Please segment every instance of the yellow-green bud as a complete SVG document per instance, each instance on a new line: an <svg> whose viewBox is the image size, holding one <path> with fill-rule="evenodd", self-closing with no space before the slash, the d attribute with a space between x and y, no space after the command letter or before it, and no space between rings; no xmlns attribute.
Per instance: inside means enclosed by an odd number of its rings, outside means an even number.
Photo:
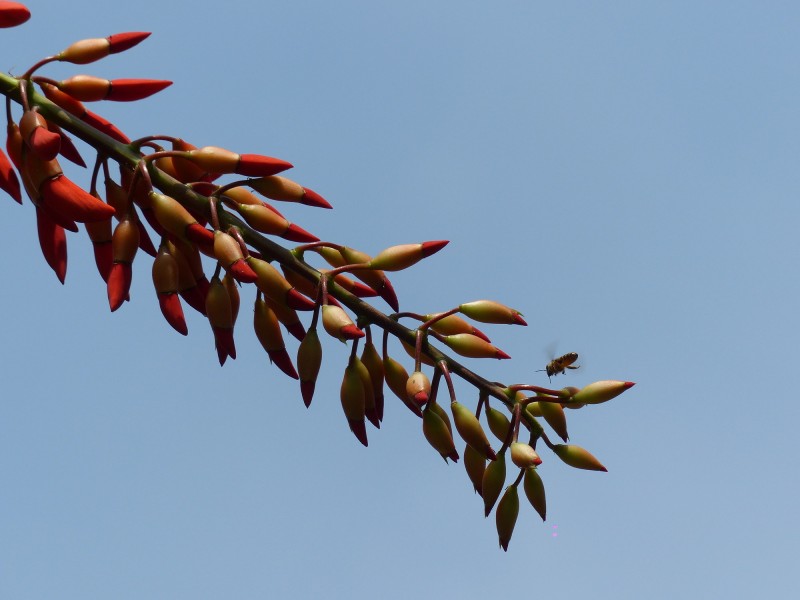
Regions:
<svg viewBox="0 0 800 600"><path fill-rule="evenodd" d="M368 446L365 424L365 393L363 383L358 371L353 362L350 362L345 370L340 392L341 404L351 430L357 438L364 446Z"/></svg>
<svg viewBox="0 0 800 600"><path fill-rule="evenodd" d="M513 442L510 446L510 451L512 462L518 467L525 469L532 467L538 466L542 461L537 452L528 444L520 442Z"/></svg>
<svg viewBox="0 0 800 600"><path fill-rule="evenodd" d="M519 512L519 498L516 484L507 488L501 499L496 512L496 524L499 540L499 544L506 552L512 535Z"/></svg>
<svg viewBox="0 0 800 600"><path fill-rule="evenodd" d="M464 450L464 465L470 480L476 492L480 495L482 494L482 481L486 466L486 461L485 457L471 446L467 444Z"/></svg>
<svg viewBox="0 0 800 600"><path fill-rule="evenodd" d="M454 445L452 436L446 424L435 411L430 409L431 404L423 413L423 432L426 439L431 445L442 457L445 461L449 458L457 463L459 456Z"/></svg>
<svg viewBox="0 0 800 600"><path fill-rule="evenodd" d="M587 470L608 471L593 455L583 448L579 446L570 444L557 444L552 448L556 455L565 463L572 467Z"/></svg>
<svg viewBox="0 0 800 600"><path fill-rule="evenodd" d="M469 317L480 322L502 324L514 324L527 325L520 312L497 302L489 300L480 300L463 304L459 306L459 311Z"/></svg>
<svg viewBox="0 0 800 600"><path fill-rule="evenodd" d="M415 414L421 417L422 413L420 407L416 403L409 400L406 391L406 386L409 376L403 365L389 356L385 356L383 360L383 367L386 383L391 391Z"/></svg>
<svg viewBox="0 0 800 600"><path fill-rule="evenodd" d="M500 442L504 443L509 434L511 426L509 418L501 411L486 404L486 418L490 429L493 434Z"/></svg>
<svg viewBox="0 0 800 600"><path fill-rule="evenodd" d="M510 356L495 346L479 337L469 333L460 333L443 337L442 341L457 353L463 356L473 358L485 358L508 359Z"/></svg>
<svg viewBox="0 0 800 600"><path fill-rule="evenodd" d="M298 349L297 362L297 369L300 381L301 389L301 393L306 407L309 406L312 400L316 382L321 365L322 357L322 348L316 328L308 330Z"/></svg>
<svg viewBox="0 0 800 600"><path fill-rule="evenodd" d="M546 503L545 490L540 476L535 468L528 468L525 472L523 485L525 493L530 503L544 521L546 520Z"/></svg>
<svg viewBox="0 0 800 600"><path fill-rule="evenodd" d="M427 376L422 371L415 371L408 379L406 385L406 397L411 401L421 406L428 402L431 390L431 384Z"/></svg>
<svg viewBox="0 0 800 600"><path fill-rule="evenodd" d="M541 414L547 422L553 429L564 441L568 441L568 436L566 418L564 411L560 403L556 402L540 401L538 403Z"/></svg>
<svg viewBox="0 0 800 600"><path fill-rule="evenodd" d="M499 454L496 459L487 465L484 474L482 484L482 494L484 501L485 517L490 513L502 490L505 480L506 475L505 454Z"/></svg>
<svg viewBox="0 0 800 600"><path fill-rule="evenodd" d="M451 410L455 426L457 430L466 443L479 452L485 457L491 460L495 459L496 455L489 442L484 431L477 418L468 408L456 401L451 403Z"/></svg>
<svg viewBox="0 0 800 600"><path fill-rule="evenodd" d="M598 404L609 400L619 395L634 385L634 382L630 382L606 380L592 383L582 389L573 395L572 401L581 404Z"/></svg>

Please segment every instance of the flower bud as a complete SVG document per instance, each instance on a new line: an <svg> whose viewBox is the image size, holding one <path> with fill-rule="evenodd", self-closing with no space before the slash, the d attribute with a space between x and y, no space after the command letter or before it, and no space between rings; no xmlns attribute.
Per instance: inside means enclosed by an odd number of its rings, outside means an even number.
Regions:
<svg viewBox="0 0 800 600"><path fill-rule="evenodd" d="M316 303L296 290L277 269L267 262L249 255L246 261L256 276L255 283L257 288L269 298L292 309L301 310L313 310Z"/></svg>
<svg viewBox="0 0 800 600"><path fill-rule="evenodd" d="M109 36L105 38L96 38L80 40L74 43L57 55L59 61L75 64L87 64L103 58L111 54L122 52L138 44L149 36L150 32L126 32Z"/></svg>
<svg viewBox="0 0 800 600"><path fill-rule="evenodd" d="M382 270L360 270L352 273L377 292L379 296L385 300L395 312L399 310L399 303L395 292L390 282ZM341 258L343 259L339 265L331 263L334 267L341 266L341 264L356 264L369 263L371 259L369 255L349 247L342 247L340 251ZM327 255L323 253L323 257L327 259Z"/></svg>
<svg viewBox="0 0 800 600"><path fill-rule="evenodd" d="M129 219L124 219L117 224L112 237L112 245L113 265L107 281L107 289L110 308L112 312L117 310L128 297L132 278L132 263L139 246L139 232L135 223Z"/></svg>
<svg viewBox="0 0 800 600"><path fill-rule="evenodd" d="M419 406L425 405L429 401L431 390L431 383L427 376L422 371L415 371L408 379L406 383L406 396L408 400Z"/></svg>
<svg viewBox="0 0 800 600"><path fill-rule="evenodd" d="M101 221L106 219L114 214L114 209L82 189L62 174L42 182L38 190L43 204L67 219L80 222Z"/></svg>
<svg viewBox="0 0 800 600"><path fill-rule="evenodd" d="M436 412L429 407L436 405L432 403L422 412L423 429L423 433L426 439L430 444L445 460L445 463L449 457L454 463L458 461L459 456L455 448L452 435L446 424Z"/></svg>
<svg viewBox="0 0 800 600"><path fill-rule="evenodd" d="M343 309L339 307L330 305L323 305L321 310L323 326L328 334L337 339L343 342L347 340L357 339L365 336L364 332L357 327Z"/></svg>
<svg viewBox="0 0 800 600"><path fill-rule="evenodd" d="M109 80L87 75L77 75L57 83L60 90L77 100L85 102L104 100L115 101L137 101L148 97L162 90L171 85L172 81L160 80L136 79L123 79Z"/></svg>
<svg viewBox="0 0 800 600"><path fill-rule="evenodd" d="M466 333L461 333L442 337L442 341L460 355L472 358L485 358L508 359L510 356L493 345L478 337L472 334Z"/></svg>
<svg viewBox="0 0 800 600"><path fill-rule="evenodd" d="M529 444L518 442L513 442L510 447L511 460L516 466L523 469L538 466L542 461L538 454Z"/></svg>
<svg viewBox="0 0 800 600"><path fill-rule="evenodd" d="M468 408L456 401L451 402L451 408L454 424L461 437L466 443L479 452L486 458L490 460L496 460L496 455L489 442L484 431L477 418Z"/></svg>
<svg viewBox="0 0 800 600"><path fill-rule="evenodd" d="M5 153L0 149L0 188L6 192L18 203L22 205L21 189L18 177Z"/></svg>
<svg viewBox="0 0 800 600"><path fill-rule="evenodd" d="M487 323L528 325L522 317L520 312L497 302L489 300L480 300L463 304L459 306L460 312L477 321Z"/></svg>
<svg viewBox="0 0 800 600"><path fill-rule="evenodd" d="M305 205L323 208L333 208L330 204L317 193L305 188L293 181L277 175L270 176L252 180L249 184L252 188L268 198L275 200L297 202Z"/></svg>
<svg viewBox="0 0 800 600"><path fill-rule="evenodd" d="M218 277L214 277L210 283L206 298L206 313L214 335L217 354L221 366L226 362L227 357L236 358L236 351L233 336L233 314L230 296L226 288Z"/></svg>
<svg viewBox="0 0 800 600"><path fill-rule="evenodd" d="M45 210L37 206L35 208L36 212L37 230L40 246L44 257L47 263L53 270L62 284L65 280L67 265L67 254L66 235L63 228L54 222Z"/></svg>
<svg viewBox="0 0 800 600"><path fill-rule="evenodd" d="M546 503L545 490L541 479L535 467L525 469L523 487L527 498L530 503L544 521L546 520Z"/></svg>
<svg viewBox="0 0 800 600"><path fill-rule="evenodd" d="M166 195L151 191L147 197L154 215L158 223L167 232L184 242L196 243L201 246L213 246L217 242L214 234L200 225L192 214L176 200Z"/></svg>
<svg viewBox="0 0 800 600"><path fill-rule="evenodd" d="M112 221L109 217L107 220L86 223L85 227L93 246L93 251L97 268L104 281L107 281L109 275L112 268L113 261L112 240Z"/></svg>
<svg viewBox="0 0 800 600"><path fill-rule="evenodd" d="M340 396L343 409L351 430L357 438L364 446L368 446L368 442L365 425L365 393L362 381L352 361L346 367L340 391Z"/></svg>
<svg viewBox="0 0 800 600"><path fill-rule="evenodd" d="M322 359L322 348L316 328L309 330L302 340L298 349L297 366L299 377L302 397L306 407L309 407L312 400L316 382L320 370Z"/></svg>
<svg viewBox="0 0 800 600"><path fill-rule="evenodd" d="M464 450L464 465L470 480L476 492L481 496L482 490L482 481L486 466L486 459L482 453L476 450L467 443Z"/></svg>
<svg viewBox="0 0 800 600"><path fill-rule="evenodd" d="M437 252L450 242L447 241L429 241L421 243L393 246L382 251L369 261L370 266L375 269L391 271L397 271L402 270L411 266L423 259Z"/></svg>
<svg viewBox="0 0 800 600"><path fill-rule="evenodd" d="M510 421L506 415L501 411L493 408L486 403L485 408L486 417L491 433L503 444L509 436L511 425Z"/></svg>
<svg viewBox="0 0 800 600"><path fill-rule="evenodd" d="M298 379L299 377L286 350L285 344L282 336L278 319L274 312L267 305L259 293L256 299L254 309L254 330L259 341L273 363L281 369L285 374L294 379Z"/></svg>
<svg viewBox="0 0 800 600"><path fill-rule="evenodd" d="M43 161L49 161L55 159L59 153L61 146L61 136L56 133L49 131L46 119L38 112L38 108L26 111L20 120L19 126L22 137L28 147Z"/></svg>
<svg viewBox="0 0 800 600"><path fill-rule="evenodd" d="M386 383L391 391L415 414L419 417L423 416L420 406L415 402L409 399L406 392L406 386L409 376L406 369L399 362L388 356L384 356L383 361L383 367Z"/></svg>
<svg viewBox="0 0 800 600"><path fill-rule="evenodd" d="M236 279L244 283L254 283L259 277L244 259L241 247L234 237L228 234L218 230L214 232L214 242L213 247L214 255L223 267Z"/></svg>
<svg viewBox="0 0 800 600"><path fill-rule="evenodd" d="M564 441L568 441L568 435L566 417L563 408L559 402L539 401L538 404L541 414L547 422L553 429Z"/></svg>
<svg viewBox="0 0 800 600"><path fill-rule="evenodd" d="M181 154L182 157L186 158L208 172L221 174L232 173L255 177L274 175L293 166L288 162L275 158L252 154L241 155L219 147L207 146L202 148L188 151Z"/></svg>
<svg viewBox="0 0 800 600"><path fill-rule="evenodd" d="M352 359L353 365L361 380L364 394L365 416L376 428L380 429L380 421L378 417L378 413L375 401L375 397L372 383L370 373L366 366L356 355Z"/></svg>
<svg viewBox="0 0 800 600"><path fill-rule="evenodd" d="M553 446L553 450L558 457L564 462L570 466L581 469L600 471L608 471L593 455L583 448L579 446L570 444L558 444Z"/></svg>
<svg viewBox="0 0 800 600"><path fill-rule="evenodd" d="M489 515L502 490L505 480L506 475L505 454L499 454L496 459L488 464L483 477L482 486L482 494L484 502L485 517Z"/></svg>
<svg viewBox="0 0 800 600"><path fill-rule="evenodd" d="M517 486L511 484L506 490L498 505L496 513L496 526L498 534L500 546L506 551L514 530L519 511L519 500Z"/></svg>
<svg viewBox="0 0 800 600"><path fill-rule="evenodd" d="M384 382L384 372L382 359L371 339L369 337L367 343L365 343L361 356L361 361L366 368L369 374L376 413L377 418L379 422L383 420L384 406L384 396L383 392Z"/></svg>
<svg viewBox="0 0 800 600"><path fill-rule="evenodd" d="M476 336L487 342L491 342L485 334L457 315L453 314L438 320L430 327L436 332L446 336L462 333L468 333ZM434 318L435 314L423 315L423 320L428 321Z"/></svg>
<svg viewBox="0 0 800 600"><path fill-rule="evenodd" d="M15 27L24 23L30 18L30 10L24 5L16 2L4 1L0 3L0 28L8 28Z"/></svg>
<svg viewBox="0 0 800 600"><path fill-rule="evenodd" d="M295 310L289 307L284 303L278 302L265 295L267 304L275 313L279 320L290 334L291 334L297 339L302 341L306 335L306 331Z"/></svg>
<svg viewBox="0 0 800 600"><path fill-rule="evenodd" d="M177 260L165 249L161 249L153 262L152 271L152 277L162 314L170 325L177 331L183 335L188 335L188 329L178 295L179 279L179 268Z"/></svg>
<svg viewBox="0 0 800 600"><path fill-rule="evenodd" d="M572 397L572 402L580 404L598 404L614 398L633 386L635 382L628 382L607 380L605 381L599 381L588 385L576 393Z"/></svg>

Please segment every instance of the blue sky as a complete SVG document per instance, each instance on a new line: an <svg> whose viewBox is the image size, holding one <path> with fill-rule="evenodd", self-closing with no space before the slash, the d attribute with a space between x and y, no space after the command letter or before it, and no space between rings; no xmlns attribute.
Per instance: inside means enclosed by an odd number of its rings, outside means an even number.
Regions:
<svg viewBox="0 0 800 600"><path fill-rule="evenodd" d="M709 2L638 3L300 1L289 3L140 2L28 2L34 18L20 29L2 31L3 69L16 73L75 40L131 30L153 31L153 36L136 49L87 67L52 66L42 73L60 79L75 73L172 79L175 85L143 103L96 106L131 135L177 134L194 143L278 156L295 163L291 177L324 195L336 208L330 212L286 204L286 216L317 235L373 253L391 244L449 238L448 248L393 280L404 309L428 313L487 296L522 310L529 328L484 327L513 360L469 363L491 380L543 383L548 350L580 352L582 367L559 382L579 386L605 378L637 381L637 386L611 403L568 413L571 441L590 449L609 469L608 474L571 470L546 451L540 471L549 496L546 524L524 503L508 553L498 550L493 518L486 519L460 464L446 466L423 438L418 420L390 397L383 426L363 449L347 430L337 395L347 350L330 340L314 403L306 411L296 386L271 366L247 324L250 296L244 293L235 360L219 368L208 323L191 315L187 339L172 332L159 315L145 256L135 264L132 301L112 315L86 239L70 236L68 281L61 287L39 253L32 207L3 204L0 312L4 317L0 362L0 595L4 598L485 598L490 595L633 598L792 596L798 529L795 453L798 306L797 240L800 83L796 66L800 13L795 3ZM475 393L460 385L459 400L474 407Z"/></svg>

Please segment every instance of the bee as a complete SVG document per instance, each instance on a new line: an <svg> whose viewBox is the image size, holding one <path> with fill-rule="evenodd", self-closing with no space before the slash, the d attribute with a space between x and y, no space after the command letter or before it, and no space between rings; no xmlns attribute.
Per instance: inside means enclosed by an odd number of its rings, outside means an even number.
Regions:
<svg viewBox="0 0 800 600"><path fill-rule="evenodd" d="M546 371L549 379L558 374L565 374L566 370L569 369L574 370L579 368L579 365L575 366L572 366L578 358L578 353L572 352L563 355L550 361L544 369L536 372Z"/></svg>

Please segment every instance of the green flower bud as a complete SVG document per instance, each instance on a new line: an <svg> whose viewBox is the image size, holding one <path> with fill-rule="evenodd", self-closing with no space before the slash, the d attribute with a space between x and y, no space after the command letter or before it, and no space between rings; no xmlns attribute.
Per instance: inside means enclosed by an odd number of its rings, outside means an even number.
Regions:
<svg viewBox="0 0 800 600"><path fill-rule="evenodd" d="M497 439L502 443L504 443L509 433L511 426L510 420L502 411L495 409L487 404L485 406L486 409L485 414L490 430Z"/></svg>
<svg viewBox="0 0 800 600"><path fill-rule="evenodd" d="M382 360L374 344L370 340L365 345L361 356L361 360L366 367L369 373L378 421L382 421L384 408L384 396L383 392L384 380L384 372Z"/></svg>
<svg viewBox="0 0 800 600"><path fill-rule="evenodd" d="M528 325L523 319L520 312L494 301L488 300L480 300L463 304L459 306L459 311L469 317L480 322L502 324L513 324Z"/></svg>
<svg viewBox="0 0 800 600"><path fill-rule="evenodd" d="M517 466L523 469L538 466L542 461L538 454L529 444L518 442L513 442L510 446L510 451L512 462Z"/></svg>
<svg viewBox="0 0 800 600"><path fill-rule="evenodd" d="M491 460L495 459L496 455L489 442L484 431L477 418L468 408L455 401L451 403L451 410L455 426L464 441L487 458Z"/></svg>
<svg viewBox="0 0 800 600"><path fill-rule="evenodd" d="M542 401L538 403L539 409L542 415L547 422L553 429L564 441L568 441L568 436L566 418L563 408L560 403L556 402Z"/></svg>
<svg viewBox="0 0 800 600"><path fill-rule="evenodd" d="M459 456L455 448L452 436L445 422L430 407L436 405L432 402L423 412L423 433L426 439L431 445L442 457L446 461L448 457L456 463L458 460Z"/></svg>
<svg viewBox="0 0 800 600"><path fill-rule="evenodd" d="M592 383L582 389L573 395L572 401L581 404L598 404L609 400L619 395L634 385L634 382L628 382L607 380Z"/></svg>
<svg viewBox="0 0 800 600"><path fill-rule="evenodd" d="M525 493L530 503L544 521L546 520L546 503L545 490L541 479L536 468L527 468L525 472L523 484Z"/></svg>
<svg viewBox="0 0 800 600"><path fill-rule="evenodd" d="M364 446L368 446L365 424L365 393L363 383L356 367L352 360L346 367L340 391L341 404L351 430L357 438Z"/></svg>
<svg viewBox="0 0 800 600"><path fill-rule="evenodd" d="M506 475L505 454L499 454L496 459L487 465L484 474L482 484L482 495L484 500L485 516L488 516L499 496L504 484Z"/></svg>
<svg viewBox="0 0 800 600"><path fill-rule="evenodd" d="M422 416L421 408L415 403L409 400L406 393L406 386L409 376L405 368L397 361L386 355L383 360L383 368L387 385L392 392L415 414L420 417Z"/></svg>
<svg viewBox="0 0 800 600"><path fill-rule="evenodd" d="M513 485L507 488L501 499L496 512L496 524L499 540L499 544L506 552L512 535L519 512L519 500L517 486Z"/></svg>
<svg viewBox="0 0 800 600"><path fill-rule="evenodd" d="M479 495L482 494L482 481L486 466L486 461L485 457L471 446L467 444L464 450L464 466L475 490Z"/></svg>
<svg viewBox="0 0 800 600"><path fill-rule="evenodd" d="M310 405L313 397L316 381L320 370L322 358L322 347L315 327L308 331L299 346L297 360L297 369L300 381L301 388L301 392L306 408Z"/></svg>
<svg viewBox="0 0 800 600"><path fill-rule="evenodd" d="M572 467L587 470L608 471L593 455L583 448L579 446L570 444L556 444L553 448L556 455L564 462Z"/></svg>
<svg viewBox="0 0 800 600"><path fill-rule="evenodd" d="M463 356L473 358L485 358L508 359L510 356L495 346L479 337L469 333L460 333L443 337L442 341L457 353Z"/></svg>

